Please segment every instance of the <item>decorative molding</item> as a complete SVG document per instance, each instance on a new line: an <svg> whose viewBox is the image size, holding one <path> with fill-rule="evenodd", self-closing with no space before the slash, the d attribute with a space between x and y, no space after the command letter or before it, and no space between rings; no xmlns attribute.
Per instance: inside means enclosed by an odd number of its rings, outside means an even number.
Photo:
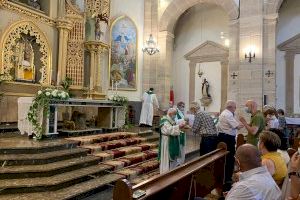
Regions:
<svg viewBox="0 0 300 200"><path fill-rule="evenodd" d="M64 18L58 18L56 24L57 28L60 29L65 29L70 31L73 27L74 25L72 21Z"/></svg>
<svg viewBox="0 0 300 200"><path fill-rule="evenodd" d="M67 43L67 51L66 72L66 76L72 79L72 85L77 86L83 86L84 82L84 51L85 29L85 24L84 13L80 12L80 10L75 6L74 6L70 0L66 0L65 9L66 17L66 21L62 20L61 24L67 23L72 23L73 25L68 34Z"/></svg>
<svg viewBox="0 0 300 200"><path fill-rule="evenodd" d="M55 26L56 23L55 20L40 12L36 11L33 9L27 8L21 5L11 2L7 0L0 0L0 7L2 8L16 12L16 13L24 15L26 17L34 19L38 21L40 21L47 24L51 26Z"/></svg>
<svg viewBox="0 0 300 200"><path fill-rule="evenodd" d="M228 62L229 50L229 49L220 44L216 43L212 41L207 41L195 48L184 56L186 60L192 61L198 63L204 62L208 62L219 61Z"/></svg>
<svg viewBox="0 0 300 200"><path fill-rule="evenodd" d="M293 37L278 45L277 48L282 51L287 51L291 52L300 53L300 34L298 34Z"/></svg>
<svg viewBox="0 0 300 200"><path fill-rule="evenodd" d="M9 73L11 68L15 67L14 66L11 59L14 54L13 48L16 44L16 40L20 38L22 33L27 34L36 38L36 43L40 44L40 50L41 55L40 60L42 65L40 70L42 74L39 82L42 84L51 84L51 76L52 68L51 63L52 55L51 57L52 52L49 44L45 35L38 27L34 22L26 20L22 20L14 23L6 30L1 39L0 45L2 49L2 54L0 60L1 73Z"/></svg>

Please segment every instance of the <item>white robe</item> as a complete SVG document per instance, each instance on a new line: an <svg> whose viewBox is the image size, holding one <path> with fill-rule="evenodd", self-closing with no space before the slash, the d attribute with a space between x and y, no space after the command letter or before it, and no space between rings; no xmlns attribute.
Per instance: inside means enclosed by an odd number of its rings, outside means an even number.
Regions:
<svg viewBox="0 0 300 200"><path fill-rule="evenodd" d="M176 125L172 126L169 122L165 122L165 123L161 128L161 134L162 132L161 141L161 146L160 165L160 174L167 172L179 165L178 161L177 160L173 161L170 160L169 151L169 136L167 135L177 136L175 135L180 135L180 132L179 125Z"/></svg>
<svg viewBox="0 0 300 200"><path fill-rule="evenodd" d="M156 94L148 94L146 91L143 95L142 100L143 103L141 112L140 121L139 123L142 124L146 124L152 126L153 117L154 113L154 109L153 105L158 108L159 108L158 100L157 99Z"/></svg>

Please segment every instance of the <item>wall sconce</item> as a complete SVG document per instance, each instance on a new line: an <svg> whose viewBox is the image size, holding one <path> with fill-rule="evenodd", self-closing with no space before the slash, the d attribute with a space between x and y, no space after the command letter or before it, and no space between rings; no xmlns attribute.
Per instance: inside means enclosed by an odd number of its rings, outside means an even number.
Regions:
<svg viewBox="0 0 300 200"><path fill-rule="evenodd" d="M251 47L246 48L245 55L245 60L248 59L248 62L251 63L253 58L254 60L255 58L255 47L253 46L249 46Z"/></svg>

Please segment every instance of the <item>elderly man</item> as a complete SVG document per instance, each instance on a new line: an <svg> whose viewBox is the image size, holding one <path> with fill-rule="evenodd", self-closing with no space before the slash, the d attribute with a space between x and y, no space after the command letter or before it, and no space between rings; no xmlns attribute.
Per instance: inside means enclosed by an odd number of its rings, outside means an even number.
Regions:
<svg viewBox="0 0 300 200"><path fill-rule="evenodd" d="M248 132L247 139L247 143L253 144L253 145L257 146L259 135L264 129L266 125L264 117L262 112L257 109L257 104L256 102L252 100L248 100L245 105L245 112L251 114L251 119L250 124L247 123L244 117L240 117L240 120L243 125L244 125Z"/></svg>
<svg viewBox="0 0 300 200"><path fill-rule="evenodd" d="M216 149L218 141L218 133L216 128L214 124L213 118L207 113L203 111L200 110L200 106L198 102L192 102L190 105L190 110L195 116L194 122L193 125L192 130L194 134L198 134L201 136L200 151L200 155L203 155L212 151Z"/></svg>
<svg viewBox="0 0 300 200"><path fill-rule="evenodd" d="M162 117L160 121L160 144L159 149L160 169L160 173L164 173L175 168L175 167L179 165L178 160L180 156L180 135L181 131L180 129L184 127L185 123L176 124L175 120L176 114L176 108L169 108L167 115Z"/></svg>
<svg viewBox="0 0 300 200"><path fill-rule="evenodd" d="M228 100L226 103L225 107L226 107L224 111L220 114L218 123L217 124L217 129L219 133L219 141L225 142L227 145L227 149L230 153L226 156L225 175L225 186L224 190L227 191L230 189L232 182L232 176L234 168L234 164L235 146L236 142L235 138L237 133L237 130L243 127L243 123L242 125L236 118L235 120L234 114L236 110L236 104L233 100Z"/></svg>
<svg viewBox="0 0 300 200"><path fill-rule="evenodd" d="M250 144L244 144L237 149L236 156L236 160L237 164L242 172L237 183L233 185L232 189L229 192L226 197L227 200L270 200L277 200L281 199L281 191L277 185L268 171L266 167L261 165L261 159L260 154L257 148Z"/></svg>

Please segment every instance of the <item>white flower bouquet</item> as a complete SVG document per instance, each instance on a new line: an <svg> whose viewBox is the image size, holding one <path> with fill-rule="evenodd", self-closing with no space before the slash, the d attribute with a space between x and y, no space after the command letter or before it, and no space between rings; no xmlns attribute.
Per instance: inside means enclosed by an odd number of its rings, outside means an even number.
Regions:
<svg viewBox="0 0 300 200"><path fill-rule="evenodd" d="M128 98L124 96L121 96L117 94L113 94L115 95L110 96L108 99L112 101L117 104L121 104L123 105L128 103Z"/></svg>
<svg viewBox="0 0 300 200"><path fill-rule="evenodd" d="M42 117L45 118L49 116L49 105L51 100L65 100L69 99L69 93L63 90L54 88L46 88L38 91L28 112L27 117L29 121L33 126L35 132L36 138L37 139L42 139L42 137L46 129L45 125L41 123L41 121L39 118L41 113L42 113Z"/></svg>

